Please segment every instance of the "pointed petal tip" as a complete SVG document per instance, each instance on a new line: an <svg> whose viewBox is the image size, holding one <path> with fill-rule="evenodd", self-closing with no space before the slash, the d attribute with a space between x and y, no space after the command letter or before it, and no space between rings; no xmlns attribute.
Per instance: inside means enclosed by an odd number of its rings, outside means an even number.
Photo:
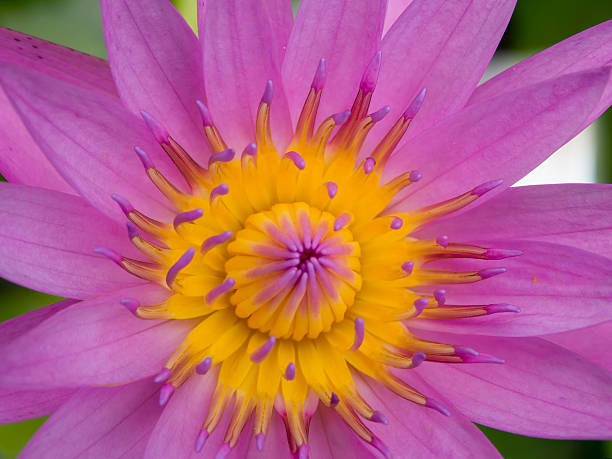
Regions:
<svg viewBox="0 0 612 459"><path fill-rule="evenodd" d="M157 142L161 144L168 143L169 135L167 129L152 116L147 112L141 109L140 113L147 126L155 138Z"/></svg>
<svg viewBox="0 0 612 459"><path fill-rule="evenodd" d="M140 303L137 299L131 298L124 298L120 300L120 304L126 308L127 310L133 314L136 314L137 309L140 307Z"/></svg>

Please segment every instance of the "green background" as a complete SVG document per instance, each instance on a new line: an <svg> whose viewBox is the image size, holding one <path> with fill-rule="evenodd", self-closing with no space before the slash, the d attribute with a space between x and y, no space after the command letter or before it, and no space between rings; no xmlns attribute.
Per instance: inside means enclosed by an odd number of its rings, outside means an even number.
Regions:
<svg viewBox="0 0 612 459"><path fill-rule="evenodd" d="M0 25L33 35L101 57L106 57L99 10L97 0L0 0ZM506 51L519 52L528 55L532 54L578 32L612 17L612 0L519 0L508 30L502 41L501 48ZM544 440L514 435L488 428L481 427L505 458L595 458L612 457L612 442ZM0 279L0 322L32 309L55 302L56 298L16 286ZM37 419L10 425L0 426L0 458L14 458L45 419ZM609 110L598 122L598 181L610 183L612 175L612 143L609 136L612 131L612 115ZM176 0L174 2L191 24L195 25L195 0ZM296 8L299 1L293 1Z"/></svg>

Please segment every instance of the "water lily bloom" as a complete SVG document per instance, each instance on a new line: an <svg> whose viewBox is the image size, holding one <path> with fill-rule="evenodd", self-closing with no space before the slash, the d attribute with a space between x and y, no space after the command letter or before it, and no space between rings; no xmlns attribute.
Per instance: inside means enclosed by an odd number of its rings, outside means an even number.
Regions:
<svg viewBox="0 0 612 459"><path fill-rule="evenodd" d="M477 86L513 11L513 0L350 0L303 0L294 21L289 0L211 0L198 2L199 39L167 0L101 0L109 63L9 30L0 31L1 136L0 170L10 183L0 183L0 275L13 282L67 299L0 324L0 422L51 415L23 451L22 457L267 457L498 457L497 451L471 421L516 433L549 438L600 439L612 436L612 361L608 349L612 332L612 186L582 184L508 188L596 119L611 102L612 20L580 33Z"/></svg>

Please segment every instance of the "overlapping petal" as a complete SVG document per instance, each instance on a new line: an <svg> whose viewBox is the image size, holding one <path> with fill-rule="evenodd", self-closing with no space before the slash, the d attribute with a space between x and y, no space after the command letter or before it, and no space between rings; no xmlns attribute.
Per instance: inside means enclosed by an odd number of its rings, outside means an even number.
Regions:
<svg viewBox="0 0 612 459"><path fill-rule="evenodd" d="M590 327L552 335L548 335L543 338L578 354L612 372L612 354L607 351L612 333L612 321Z"/></svg>
<svg viewBox="0 0 612 459"><path fill-rule="evenodd" d="M210 149L202 134L202 125L196 104L196 100L205 100L201 53L197 38L189 26L168 0L101 0L101 6L106 42L112 72L124 105L139 117L141 110L145 110L163 124L180 144L199 159L206 159Z"/></svg>
<svg viewBox="0 0 612 459"><path fill-rule="evenodd" d="M413 0L388 0L387 7L384 24L383 35L388 31L393 24L400 16L403 12Z"/></svg>
<svg viewBox="0 0 612 459"><path fill-rule="evenodd" d="M0 275L15 283L50 294L80 299L84 299L123 287L137 285L143 283L124 272L108 260L93 253L93 249L101 245L109 245L126 254L136 254L135 249L129 245L126 229L102 215L81 198L55 191L0 182ZM31 315L43 314L38 312Z"/></svg>
<svg viewBox="0 0 612 459"><path fill-rule="evenodd" d="M612 420L609 415L612 410L611 374L595 364L559 346L539 338L498 339L494 338L447 336L452 342L483 350L505 360L506 364L443 365L426 362L419 369L419 373L471 420L492 427L524 435L552 438L592 439L609 438L612 433Z"/></svg>
<svg viewBox="0 0 612 459"><path fill-rule="evenodd" d="M36 391L23 391L16 389L0 389L0 424L5 424L18 422L30 419L49 415L66 402L75 391L75 389L67 388L69 389L56 389Z"/></svg>
<svg viewBox="0 0 612 459"><path fill-rule="evenodd" d="M358 459L375 459L379 457L375 449L369 446L352 431L339 416L335 411L321 405L317 410L312 419L309 433L311 453L311 457L326 459L332 459L338 456L338 451L350 451L353 458Z"/></svg>

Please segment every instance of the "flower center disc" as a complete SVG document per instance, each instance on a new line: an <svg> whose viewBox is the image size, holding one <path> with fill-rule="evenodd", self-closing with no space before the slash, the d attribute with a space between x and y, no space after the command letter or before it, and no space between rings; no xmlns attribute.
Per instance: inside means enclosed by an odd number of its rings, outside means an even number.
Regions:
<svg viewBox="0 0 612 459"><path fill-rule="evenodd" d="M355 300L355 294L361 289L360 262L360 247L349 230L344 228L341 219L302 202L287 204L276 204L270 210L249 215L245 223L245 227L236 234L236 239L227 247L231 257L225 265L227 274L236 281L235 290L231 297L237 316L246 319L249 327L279 338L300 340L307 336L314 339L322 332L329 331L334 323L343 320L345 313Z"/></svg>

